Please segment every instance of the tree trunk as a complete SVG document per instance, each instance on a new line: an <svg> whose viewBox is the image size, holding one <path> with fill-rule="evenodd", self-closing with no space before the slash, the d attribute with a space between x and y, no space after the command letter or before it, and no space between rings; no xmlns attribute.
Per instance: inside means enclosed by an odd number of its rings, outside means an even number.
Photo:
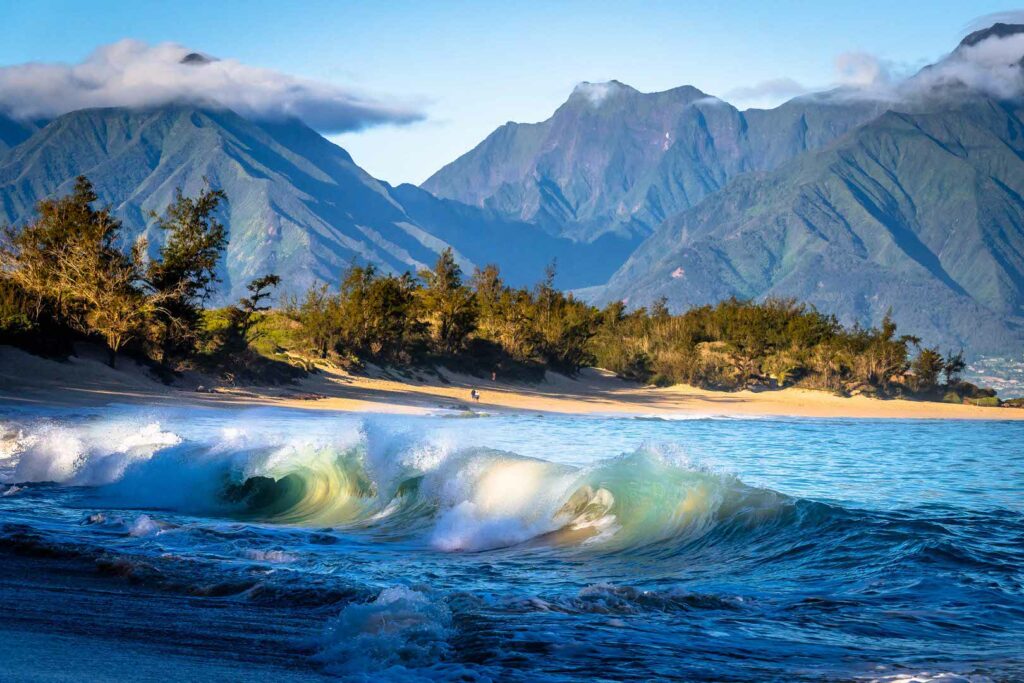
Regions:
<svg viewBox="0 0 1024 683"><path fill-rule="evenodd" d="M113 347L108 345L108 364L112 369L116 369L116 365L117 351Z"/></svg>

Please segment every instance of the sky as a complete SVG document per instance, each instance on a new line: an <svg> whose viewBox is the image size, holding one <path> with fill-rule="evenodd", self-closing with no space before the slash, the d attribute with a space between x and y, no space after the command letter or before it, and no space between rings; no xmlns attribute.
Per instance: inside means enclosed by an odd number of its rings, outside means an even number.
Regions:
<svg viewBox="0 0 1024 683"><path fill-rule="evenodd" d="M548 118L579 82L617 79L647 93L688 84L742 107L771 106L805 89L822 89L881 65L898 73L910 72L948 53L982 18L1016 9L988 0L905 2L870 0L842 3L783 1L685 2L483 2L362 2L190 0L151 2L0 0L0 106L27 92L51 106L90 106L98 89L88 78L105 78L112 69L123 84L138 84L139 73L150 79L162 45L169 42L225 61L203 72L207 89L229 93L231 107L276 108L299 115L344 147L370 174L394 184L417 183L470 149L506 121L533 122ZM42 69L3 69L30 63L50 65ZM221 83L244 84L235 92Z"/></svg>

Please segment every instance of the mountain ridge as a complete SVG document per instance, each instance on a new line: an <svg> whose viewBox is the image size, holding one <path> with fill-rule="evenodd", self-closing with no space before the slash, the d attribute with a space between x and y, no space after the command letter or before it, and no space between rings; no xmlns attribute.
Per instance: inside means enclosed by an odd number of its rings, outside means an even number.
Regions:
<svg viewBox="0 0 1024 683"><path fill-rule="evenodd" d="M535 124L506 123L472 150L439 170L421 185L434 194L538 224L553 232L584 243L609 232L635 242L647 236L659 223L680 210L691 207L742 173L772 168L798 154L819 147L880 112L885 104L869 100L835 103L828 96L796 98L772 110L741 110L690 85L646 94L615 80L603 84L581 83L549 119ZM785 134L772 137L768 132L781 129Z"/></svg>
<svg viewBox="0 0 1024 683"><path fill-rule="evenodd" d="M1024 139L1023 112L987 98L962 104L963 111L888 112L831 147L797 159L773 171L741 178L717 195L666 222L604 286L588 293L597 302L627 299L633 305L646 305L665 295L675 308L726 298L795 297L839 316L846 323L875 321L892 308L903 329L931 341L992 353L1024 344Z"/></svg>
<svg viewBox="0 0 1024 683"><path fill-rule="evenodd" d="M154 232L151 211L162 211L179 187L192 194L208 183L226 190L229 200L223 217L231 235L224 270L224 301L241 295L248 280L273 270L284 277L289 291L299 291L318 281L336 283L343 269L353 262L371 263L389 272L415 271L432 263L442 249L452 246L465 270L496 261L510 282L522 285L541 279L546 264L555 257L565 264L561 278L568 287L595 268L588 251L534 227L440 199L412 186L395 188L370 176L343 150L298 121L252 122L225 108L179 104L136 109L116 108L81 110L58 117L0 156L0 217L15 224L32 218L37 200L68 191L78 174L91 178L100 196L129 227L131 235L146 234L154 250L163 236ZM585 276L606 278L618 264L605 264L603 274ZM503 244L514 240L522 248L508 249Z"/></svg>
<svg viewBox="0 0 1024 683"><path fill-rule="evenodd" d="M1024 98L1024 26L998 23L967 35L949 54L903 81L886 80L800 96L771 109L740 109L694 89L684 89L675 109L651 105L661 94L644 94L620 83L582 84L550 118L537 124L507 124L422 184L435 193L543 225L550 231L582 242L604 233L628 235L637 246L606 284L578 288L579 296L601 303L624 299L632 306L648 305L664 295L675 310L728 298L798 297L837 315L847 324L877 325L891 306L901 328L937 343L1003 352L1024 348L1022 296L1024 289L1024 197L1019 104ZM630 163L579 152L604 140L628 155ZM587 212L557 214L562 204ZM586 200L565 202L583 187ZM650 152L661 134L663 149Z"/></svg>

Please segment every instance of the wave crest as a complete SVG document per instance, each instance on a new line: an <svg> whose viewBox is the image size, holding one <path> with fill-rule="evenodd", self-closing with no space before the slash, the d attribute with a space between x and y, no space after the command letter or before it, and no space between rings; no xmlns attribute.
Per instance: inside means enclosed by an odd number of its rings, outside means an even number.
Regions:
<svg viewBox="0 0 1024 683"><path fill-rule="evenodd" d="M649 446L582 468L481 447L462 447L445 440L391 433L370 421L352 422L338 434L254 436L233 428L206 440L185 440L153 423L123 423L115 429L96 424L74 427L45 423L21 436L9 482L51 481L96 487L95 495L112 504L147 509L162 508L276 524L368 528L381 535L417 536L441 551L481 551L527 543L597 547L609 551L695 539L726 523L757 526L761 517L776 515L790 500L769 490L750 488L732 476L698 467L677 450Z"/></svg>

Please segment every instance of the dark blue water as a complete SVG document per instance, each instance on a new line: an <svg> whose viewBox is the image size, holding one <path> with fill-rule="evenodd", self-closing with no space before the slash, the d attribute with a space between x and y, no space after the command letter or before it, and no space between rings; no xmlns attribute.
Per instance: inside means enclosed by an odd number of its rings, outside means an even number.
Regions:
<svg viewBox="0 0 1024 683"><path fill-rule="evenodd" d="M73 414L5 412L0 541L43 568L50 556L85 558L113 585L140 586L183 621L213 604L269 616L235 626L232 636L259 635L261 652L279 651L309 675L366 679L557 680L1024 680L1024 423L830 420L658 420L522 416L391 418L269 410L231 411L111 409ZM112 652L133 639L128 633L108 640ZM79 584L61 584L70 603ZM291 620L286 637L269 627Z"/></svg>

